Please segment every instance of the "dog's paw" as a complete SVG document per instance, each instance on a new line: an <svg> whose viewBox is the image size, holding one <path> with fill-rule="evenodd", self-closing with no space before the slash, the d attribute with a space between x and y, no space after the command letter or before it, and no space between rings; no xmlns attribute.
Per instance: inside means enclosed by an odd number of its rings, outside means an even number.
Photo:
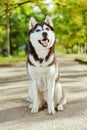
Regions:
<svg viewBox="0 0 87 130"><path fill-rule="evenodd" d="M57 112L53 109L54 110L49 109L48 108L48 113L52 115L53 115Z"/></svg>
<svg viewBox="0 0 87 130"><path fill-rule="evenodd" d="M32 108L31 113L33 114L38 113L38 109L36 108Z"/></svg>
<svg viewBox="0 0 87 130"><path fill-rule="evenodd" d="M58 111L63 111L63 106L62 105L58 105L57 108Z"/></svg>

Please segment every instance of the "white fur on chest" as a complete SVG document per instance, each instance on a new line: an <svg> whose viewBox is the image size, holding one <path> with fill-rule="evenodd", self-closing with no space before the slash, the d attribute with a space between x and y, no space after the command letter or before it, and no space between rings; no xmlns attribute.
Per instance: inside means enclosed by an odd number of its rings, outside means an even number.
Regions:
<svg viewBox="0 0 87 130"><path fill-rule="evenodd" d="M49 51L50 50L43 48L40 44L38 47L35 43L36 46L35 47L36 54L37 54L39 58L45 58L47 55Z"/></svg>
<svg viewBox="0 0 87 130"><path fill-rule="evenodd" d="M33 77L32 78L38 79L38 77L43 77L41 76L48 78L49 77L50 79L51 75L53 75L55 72L55 66L53 65L49 67L38 67L32 66L28 64L28 70L29 74Z"/></svg>
<svg viewBox="0 0 87 130"><path fill-rule="evenodd" d="M53 80L53 77L54 79L57 74L55 74L59 72L55 70L57 69L56 68L55 65L53 65L49 67L35 67L28 64L28 72L33 82L34 79L37 83L37 85L40 90L40 91L44 91L47 90L47 83L50 79L50 81Z"/></svg>

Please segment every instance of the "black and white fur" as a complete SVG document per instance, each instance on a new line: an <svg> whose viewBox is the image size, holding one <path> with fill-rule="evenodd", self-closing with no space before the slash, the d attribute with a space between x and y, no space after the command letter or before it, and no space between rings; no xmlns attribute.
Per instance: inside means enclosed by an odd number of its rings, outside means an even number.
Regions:
<svg viewBox="0 0 87 130"><path fill-rule="evenodd" d="M31 113L37 113L40 107L41 107L45 104L43 103L46 102L48 106L48 113L50 114L54 114L55 112L55 108L56 106L58 110L63 110L63 106L66 102L66 99L63 93L61 85L59 81L58 63L57 63L54 51L55 41L55 35L52 23L51 18L47 15L44 22L42 23L37 23L35 19L32 17L30 18L29 25L29 39L28 52L27 65L27 69L30 81L29 86L29 90L28 94L29 100L31 103L29 107L30 109L31 107Z"/></svg>

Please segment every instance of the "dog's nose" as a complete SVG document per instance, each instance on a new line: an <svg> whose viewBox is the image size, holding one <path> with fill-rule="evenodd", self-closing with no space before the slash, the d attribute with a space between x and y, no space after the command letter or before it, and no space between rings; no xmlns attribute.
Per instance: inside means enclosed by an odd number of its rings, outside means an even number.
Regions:
<svg viewBox="0 0 87 130"><path fill-rule="evenodd" d="M45 39L47 36L47 32L43 32L42 34Z"/></svg>

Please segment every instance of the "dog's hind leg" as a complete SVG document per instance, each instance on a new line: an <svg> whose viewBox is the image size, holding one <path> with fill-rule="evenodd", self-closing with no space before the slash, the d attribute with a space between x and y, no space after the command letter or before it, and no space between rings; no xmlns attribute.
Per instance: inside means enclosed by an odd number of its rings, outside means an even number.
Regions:
<svg viewBox="0 0 87 130"><path fill-rule="evenodd" d="M57 110L60 111L64 110L63 109L63 105L66 104L66 99L64 91L63 92L62 87L60 83L58 82L57 81L55 88L55 96L54 100L55 100L57 106Z"/></svg>

